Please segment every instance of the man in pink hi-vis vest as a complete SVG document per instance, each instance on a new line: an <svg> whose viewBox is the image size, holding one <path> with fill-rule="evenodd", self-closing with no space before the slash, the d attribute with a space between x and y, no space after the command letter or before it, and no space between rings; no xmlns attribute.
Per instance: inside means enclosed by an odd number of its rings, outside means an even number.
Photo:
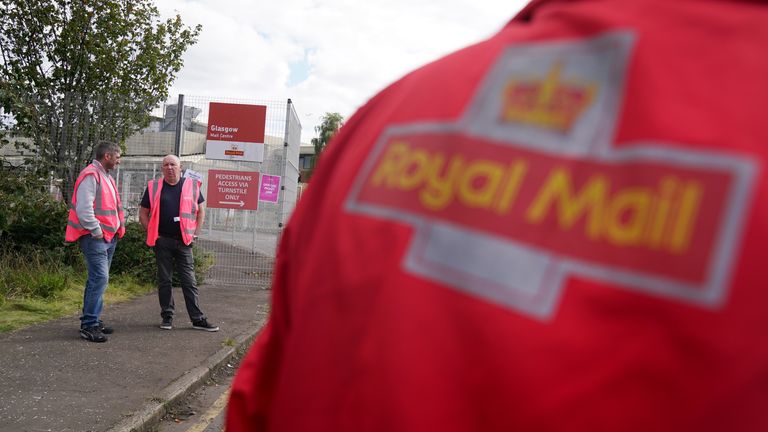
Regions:
<svg viewBox="0 0 768 432"><path fill-rule="evenodd" d="M371 99L343 126L330 145L280 240L269 321L242 362L232 386L226 431L383 431L527 431L718 432L768 431L768 176L768 2L701 0L536 0L492 37L412 72Z"/></svg>
<svg viewBox="0 0 768 432"><path fill-rule="evenodd" d="M82 171L76 181L72 195L65 237L68 242L78 242L84 255L88 273L84 291L80 330L80 337L91 342L107 342L107 334L113 333L113 327L105 326L100 317L103 307L103 295L109 282L109 271L118 238L124 237L125 229L125 220L119 192L113 178L107 173L120 164L121 150L117 144L109 142L101 142L95 146L95 160Z"/></svg>
<svg viewBox="0 0 768 432"><path fill-rule="evenodd" d="M181 161L176 155L168 155L163 158L162 165L163 178L150 181L143 195L138 219L147 231L147 244L154 249L157 265L158 291L162 322L160 328L166 330L172 330L175 309L172 288L172 276L175 268L178 273L187 311L194 329L212 332L218 331L219 327L210 323L200 308L198 291L194 268L194 259L192 247L204 220L204 199L200 190L200 182L193 178L181 177Z"/></svg>

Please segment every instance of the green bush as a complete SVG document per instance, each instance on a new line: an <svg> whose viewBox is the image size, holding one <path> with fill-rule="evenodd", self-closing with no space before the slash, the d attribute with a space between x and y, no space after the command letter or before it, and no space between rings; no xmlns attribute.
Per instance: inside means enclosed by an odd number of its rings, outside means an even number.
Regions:
<svg viewBox="0 0 768 432"><path fill-rule="evenodd" d="M118 241L113 258L110 270L112 274L124 274L134 276L138 282L154 284L156 281L156 266L154 254L151 248L146 245L146 233L141 225L136 222L130 222L126 224L126 232L124 237Z"/></svg>
<svg viewBox="0 0 768 432"><path fill-rule="evenodd" d="M0 237L0 243L5 251L14 251L26 254L44 253L54 260L70 264L77 263L76 250L63 242L68 210L65 203L54 199L49 190L49 180L36 174L16 168L10 168L3 165L0 169Z"/></svg>
<svg viewBox="0 0 768 432"><path fill-rule="evenodd" d="M195 272L198 285L204 282L207 272L215 264L215 255L213 252L205 250L196 244L194 244L193 249Z"/></svg>
<svg viewBox="0 0 768 432"><path fill-rule="evenodd" d="M19 246L32 246L52 250L61 248L63 243L68 211L65 203L55 201L46 193L31 193L21 199L10 201L3 211L10 213L4 218L11 220L4 234L9 242Z"/></svg>

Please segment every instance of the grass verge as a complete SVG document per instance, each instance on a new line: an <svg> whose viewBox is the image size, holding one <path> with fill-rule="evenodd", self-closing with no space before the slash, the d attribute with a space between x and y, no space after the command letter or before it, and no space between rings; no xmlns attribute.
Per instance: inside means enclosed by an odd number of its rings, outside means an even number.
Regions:
<svg viewBox="0 0 768 432"><path fill-rule="evenodd" d="M66 283L49 296L44 298L24 295L0 298L0 334L35 324L66 316L79 314L82 308L82 299L85 280L85 275L70 275L65 276ZM112 275L104 297L105 305L113 304L132 299L154 290L154 284L139 283L133 277L122 275Z"/></svg>

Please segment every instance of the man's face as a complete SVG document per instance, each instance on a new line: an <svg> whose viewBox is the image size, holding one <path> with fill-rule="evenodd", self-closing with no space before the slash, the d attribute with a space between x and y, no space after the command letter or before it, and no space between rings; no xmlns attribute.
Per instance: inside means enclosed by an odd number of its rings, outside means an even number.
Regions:
<svg viewBox="0 0 768 432"><path fill-rule="evenodd" d="M117 151L118 152L109 153L105 154L102 163L102 165L106 171L112 170L118 165L120 164L121 152Z"/></svg>
<svg viewBox="0 0 768 432"><path fill-rule="evenodd" d="M179 161L176 159L171 157L167 157L163 159L162 166L162 172L165 180L170 184L175 184L179 181L181 169Z"/></svg>

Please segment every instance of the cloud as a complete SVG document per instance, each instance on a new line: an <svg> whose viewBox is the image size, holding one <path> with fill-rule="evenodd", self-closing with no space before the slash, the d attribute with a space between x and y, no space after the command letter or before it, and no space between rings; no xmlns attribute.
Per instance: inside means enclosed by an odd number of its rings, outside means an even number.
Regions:
<svg viewBox="0 0 768 432"><path fill-rule="evenodd" d="M275 2L234 0L157 0L157 6L164 17L179 14L187 25L203 24L199 42L185 53L184 65L171 89L171 96L182 93L189 98L200 96L242 101L277 100L292 99L303 125L302 142L309 142L324 112L340 112L346 119L376 93L408 72L455 50L488 37L500 29L527 2L493 0L478 2L470 0L419 1L395 0L286 0Z"/></svg>

